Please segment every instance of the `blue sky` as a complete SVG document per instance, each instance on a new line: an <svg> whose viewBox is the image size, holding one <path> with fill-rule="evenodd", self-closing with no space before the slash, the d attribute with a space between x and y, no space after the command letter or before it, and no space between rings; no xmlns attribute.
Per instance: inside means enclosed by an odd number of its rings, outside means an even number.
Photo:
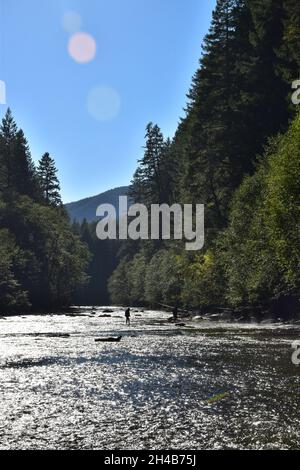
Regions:
<svg viewBox="0 0 300 470"><path fill-rule="evenodd" d="M4 81L6 86L6 105L0 104L0 117L10 105L18 124L26 133L35 162L46 150L54 157L58 168L64 202L69 202L97 194L111 188L128 184L136 167L137 159L141 157L146 124L151 121L159 124L165 135L172 137L186 102L186 96L201 53L202 39L208 30L215 0L0 0L0 81ZM83 49L83 53L91 54L85 63L78 62L78 42L72 57L69 46L70 42L79 31L79 26L96 47L96 51Z"/></svg>

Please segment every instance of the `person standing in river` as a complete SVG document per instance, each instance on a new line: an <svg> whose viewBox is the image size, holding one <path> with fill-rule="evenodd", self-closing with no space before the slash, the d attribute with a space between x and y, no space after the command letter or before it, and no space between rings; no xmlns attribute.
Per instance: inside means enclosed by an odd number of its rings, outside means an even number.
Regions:
<svg viewBox="0 0 300 470"><path fill-rule="evenodd" d="M130 308L127 308L125 312L126 324L126 325L130 326Z"/></svg>

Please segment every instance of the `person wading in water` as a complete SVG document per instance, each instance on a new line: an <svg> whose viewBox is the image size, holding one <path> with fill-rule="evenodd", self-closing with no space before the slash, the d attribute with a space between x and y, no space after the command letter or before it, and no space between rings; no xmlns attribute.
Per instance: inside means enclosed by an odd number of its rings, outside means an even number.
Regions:
<svg viewBox="0 0 300 470"><path fill-rule="evenodd" d="M127 308L125 312L126 324L127 325L131 326L130 325L130 308Z"/></svg>

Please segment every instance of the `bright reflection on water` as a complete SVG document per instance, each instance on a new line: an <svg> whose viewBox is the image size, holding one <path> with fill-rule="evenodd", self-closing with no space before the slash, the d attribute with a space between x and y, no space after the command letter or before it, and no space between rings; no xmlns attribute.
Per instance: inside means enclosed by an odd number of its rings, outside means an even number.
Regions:
<svg viewBox="0 0 300 470"><path fill-rule="evenodd" d="M132 315L132 325L130 329L124 325L123 312L115 308L111 318L100 317L103 313L98 309L94 316L89 309L80 309L74 317L65 315L15 317L0 321L0 378L1 398L0 421L0 449L95 448L114 450L120 449L299 448L300 426L299 402L300 398L300 368L291 363L291 340L300 339L300 328L287 325L247 325L187 322L187 327L177 327L167 322L168 314L138 311ZM94 343L95 336L119 333L125 335L120 343ZM226 392L230 397L208 402L210 398ZM71 333L70 338L54 337L50 333Z"/></svg>

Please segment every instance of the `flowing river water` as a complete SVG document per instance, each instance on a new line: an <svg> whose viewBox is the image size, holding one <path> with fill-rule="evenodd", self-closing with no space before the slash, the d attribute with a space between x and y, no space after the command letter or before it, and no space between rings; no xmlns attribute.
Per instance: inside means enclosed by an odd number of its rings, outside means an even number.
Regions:
<svg viewBox="0 0 300 470"><path fill-rule="evenodd" d="M71 314L9 317L0 321L0 449L189 449L296 449L300 447L300 366L293 365L291 343L300 338L300 324L244 324L207 321L187 320L185 326L176 326L168 322L169 313L148 311L133 311L131 327L125 326L124 313L116 307L107 317L99 307L93 315L91 309L81 307ZM124 336L120 343L95 343L96 337L119 334ZM71 334L67 338L57 334Z"/></svg>

